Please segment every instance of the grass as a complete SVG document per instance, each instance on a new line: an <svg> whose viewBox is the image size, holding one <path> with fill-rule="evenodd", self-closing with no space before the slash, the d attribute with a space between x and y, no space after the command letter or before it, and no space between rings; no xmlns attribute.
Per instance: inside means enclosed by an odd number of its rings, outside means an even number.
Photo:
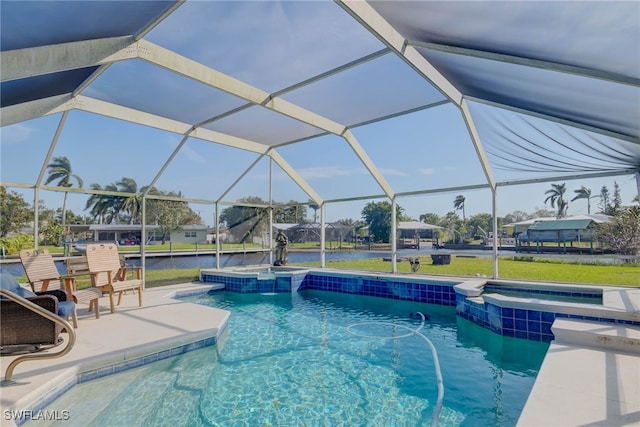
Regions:
<svg viewBox="0 0 640 427"><path fill-rule="evenodd" d="M500 279L512 279L532 281L609 285L616 286L631 286L640 287L640 265L581 264L545 259L539 259L532 261L519 261L512 258L499 258L498 263L498 270ZM479 276L491 277L493 273L493 260L489 258L466 258L453 256L450 265L432 265L430 259L422 257L419 274L474 277ZM391 264L379 258L369 258L371 259L330 261L325 264L330 268L362 270L388 273L391 269ZM397 262L397 269L398 273L410 273L410 265L406 262ZM305 263L306 266L319 267L319 263Z"/></svg>
<svg viewBox="0 0 640 427"><path fill-rule="evenodd" d="M498 259L498 268L500 279L507 279L567 283L594 284L616 286L640 287L640 265L581 264L542 258L533 260L515 260L511 257ZM421 257L421 267L418 274L474 277L478 275L491 277L493 273L493 262L491 258L466 258L453 256L450 265L432 265L430 259L425 257ZM147 270L146 275L146 287L154 287L187 282L198 281L200 268L185 269ZM391 264L381 258L370 259L331 261L326 264L329 268L371 271L388 273L391 269ZM406 262L397 262L397 269L399 273L410 273L410 265ZM294 264L310 267L319 267L319 262L315 263Z"/></svg>
<svg viewBox="0 0 640 427"><path fill-rule="evenodd" d="M500 279L506 279L566 283L595 284L602 285L640 287L640 265L636 264L623 265L605 264L584 264L554 259L547 259L535 256L522 256L518 257L503 257L498 260L498 270ZM474 258L452 256L451 265L432 265L430 257L421 257L421 266L418 274L471 277L482 276L492 277L493 273L493 262L491 258L480 257ZM197 281L199 276L199 268L184 269L146 270L146 287L154 287L187 282ZM353 260L329 261L326 265L330 268L368 271L389 273L392 265L381 258ZM396 270L400 273L410 273L410 265L406 262L398 262ZM173 250L194 250L196 245L190 244L173 245ZM311 267L320 267L319 262L308 262L300 265ZM121 246L119 250L139 250L138 246ZM162 249L169 250L169 245L154 245L152 249ZM210 248L214 245L198 245L198 248ZM236 246L242 249L241 245L225 245L226 249ZM80 281L80 287L89 285ZM245 247L260 247L258 244Z"/></svg>
<svg viewBox="0 0 640 427"><path fill-rule="evenodd" d="M146 287L156 287L188 282L199 281L200 268L180 269L148 270L146 272Z"/></svg>

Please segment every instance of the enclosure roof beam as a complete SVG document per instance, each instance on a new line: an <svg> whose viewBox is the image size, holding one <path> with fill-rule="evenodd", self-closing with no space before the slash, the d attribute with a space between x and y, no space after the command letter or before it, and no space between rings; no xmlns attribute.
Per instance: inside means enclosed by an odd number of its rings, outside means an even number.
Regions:
<svg viewBox="0 0 640 427"><path fill-rule="evenodd" d="M215 131L202 128L194 129L192 125L163 117L84 96L77 96L72 102L71 106L76 109L117 119L135 123L150 127L184 135L188 133L193 137L207 141L216 143L252 152L263 154L267 151L269 147L252 141ZM68 106L63 106L60 108L68 108Z"/></svg>
<svg viewBox="0 0 640 427"><path fill-rule="evenodd" d="M374 178L389 197L393 192L373 163L348 131L346 126L329 119L283 99L275 96L232 77L206 66L149 42L140 40L139 49L140 58L146 61L230 94L264 107L299 121L339 136L345 137L367 169L374 174Z"/></svg>
<svg viewBox="0 0 640 427"><path fill-rule="evenodd" d="M174 72L253 103L270 109L297 120L338 135L344 131L345 126L296 105L278 97L273 97L271 94L211 68L147 41L141 40L139 44L139 54L141 59Z"/></svg>
<svg viewBox="0 0 640 427"><path fill-rule="evenodd" d="M466 100L463 98L461 105L461 112L474 147L486 178L492 190L495 190L496 186L496 181L482 144L481 139L474 122Z"/></svg>
<svg viewBox="0 0 640 427"><path fill-rule="evenodd" d="M395 193L382 174L377 168L367 153L355 137L350 130L346 130L342 136L346 141L357 156L384 192L387 197L392 198Z"/></svg>
<svg viewBox="0 0 640 427"><path fill-rule="evenodd" d="M338 0L337 2L342 8L392 50L409 65L413 68L449 99L457 105L460 105L462 101L462 95L460 91L427 60L420 53L416 48L407 44L407 40L395 29L366 1L356 1L350 0L346 1Z"/></svg>
<svg viewBox="0 0 640 427"><path fill-rule="evenodd" d="M323 199L319 195L307 182L274 148L268 152L270 156L287 175L310 197L316 204L320 205L323 203Z"/></svg>
<svg viewBox="0 0 640 427"><path fill-rule="evenodd" d="M68 111L65 111L62 115L59 122L55 133L46 156L44 160L40 171L35 184L36 188L40 187L42 182L49 163L53 155L56 146L65 123L68 116Z"/></svg>
<svg viewBox="0 0 640 427"><path fill-rule="evenodd" d="M619 133L574 121L558 117L516 107L480 98L469 96L465 96L466 100L510 111L529 116L568 126L576 128L629 142L640 144L640 138L633 136Z"/></svg>
<svg viewBox="0 0 640 427"><path fill-rule="evenodd" d="M246 168L240 176L224 191L216 201L216 203L222 203L222 199L245 177L260 161L264 156L266 154L262 154L256 158L248 168Z"/></svg>
<svg viewBox="0 0 640 427"><path fill-rule="evenodd" d="M0 78L2 82L47 74L100 65L138 57L137 49L131 36L118 37L79 41L0 52L0 60L2 64L2 73Z"/></svg>
<svg viewBox="0 0 640 427"><path fill-rule="evenodd" d="M73 97L68 93L39 99L18 104L7 106L0 109L0 125L2 127L30 120L55 113L60 112L59 106L68 101Z"/></svg>
<svg viewBox="0 0 640 427"><path fill-rule="evenodd" d="M454 54L500 62L551 71L593 78L611 82L635 86L640 86L640 79L615 73L599 70L555 62L499 53L448 45L409 40L407 45L430 50Z"/></svg>

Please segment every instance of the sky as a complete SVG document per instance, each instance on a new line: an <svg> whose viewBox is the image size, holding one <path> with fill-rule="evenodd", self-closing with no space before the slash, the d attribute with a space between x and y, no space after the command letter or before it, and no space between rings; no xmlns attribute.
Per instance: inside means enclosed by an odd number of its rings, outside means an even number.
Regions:
<svg viewBox="0 0 640 427"><path fill-rule="evenodd" d="M483 184L486 180L459 109L451 104L436 105L444 97L392 54L387 54L313 84L284 94L282 98L343 124L358 123L397 111L432 104L431 108L353 128L352 134L396 193ZM383 45L332 2L234 2L187 2L148 35L148 40L231 75L244 82L271 93L381 49ZM83 179L85 188L94 183L104 186L130 176L142 187L157 179L155 186L165 191L179 191L193 199L233 201L245 196L258 196L267 201L271 190L275 202L306 201L310 198L276 165L252 153L191 138L167 165L183 136L73 109L62 126L52 157L67 156L75 173ZM383 194L381 189L344 139L334 135L315 136L322 131L256 105L236 115L218 120L206 128L271 145L299 138L309 139L277 148L278 153L326 200ZM194 125L245 103L235 97L137 59L115 63L84 91L82 95L131 107ZM41 172L62 117L60 113L0 128L0 177L3 182L33 184ZM544 207L545 192L554 183L566 182L568 199L584 184L597 196L604 185L613 193L614 182L619 183L623 204L629 204L638 191L634 175L571 181L571 173L566 170L556 182L498 188L497 212L500 217L517 210L531 213ZM405 214L416 219L424 213L445 214L453 209L453 200L461 193L466 199L466 217L492 211L490 190L474 190L398 198ZM326 221L349 218L358 219L366 202L386 199L372 199L327 204ZM544 129L532 119L525 122L517 113L500 113L501 124L519 133L541 130L563 134L565 129ZM481 138L491 152L507 151L500 144L500 137L484 126L483 117L496 117L483 106L471 105L477 113ZM500 181L544 177L543 173L523 173L498 167L492 171ZM68 208L79 214L85 214L86 195L69 194ZM40 192L40 196L48 208L61 207L64 193ZM207 224L213 225L214 205L191 203ZM568 215L588 213L585 200L570 202ZM33 191L13 188L32 202ZM569 137L585 137L585 131L569 130ZM597 210L598 199L592 200L592 213ZM568 151L566 161L577 161Z"/></svg>

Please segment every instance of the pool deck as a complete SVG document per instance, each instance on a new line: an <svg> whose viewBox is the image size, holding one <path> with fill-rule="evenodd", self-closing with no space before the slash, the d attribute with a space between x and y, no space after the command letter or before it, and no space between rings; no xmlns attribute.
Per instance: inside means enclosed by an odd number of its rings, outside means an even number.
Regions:
<svg viewBox="0 0 640 427"><path fill-rule="evenodd" d="M552 329L555 339L551 343L526 404L517 423L517 427L558 426L640 426L640 328L623 325L571 319L555 319ZM605 293L604 305L622 308L636 317L640 315L640 289L630 288Z"/></svg>
<svg viewBox="0 0 640 427"><path fill-rule="evenodd" d="M122 362L217 337L224 332L229 315L228 311L188 303L173 298L176 294L205 292L210 286L203 284L182 284L144 290L144 307L138 307L136 295L126 295L114 314L109 313L107 298L101 298L101 316L98 320L81 305L79 311L79 324L76 344L69 354L59 359L22 363L16 368L13 379L17 384L0 389L0 407L4 426L13 424L7 417L7 410L31 410L47 396L55 395L63 385L83 374ZM551 344L529 397L517 425L521 427L536 426L640 426L640 329L571 319L557 319L552 328L556 338ZM632 290L624 301L633 301L631 311L640 313L639 290ZM14 357L0 358L3 379L6 367Z"/></svg>
<svg viewBox="0 0 640 427"><path fill-rule="evenodd" d="M183 284L156 288L146 289L143 294L144 307L139 307L136 294L123 295L122 305L117 306L115 314L110 314L107 296L100 299L100 318L96 319L93 313L89 313L86 305L80 304L78 311L79 322L76 332L76 342L70 353L58 359L25 362L16 366L12 380L17 384L1 387L0 392L0 408L2 412L2 425L12 425L8 411L31 410L49 396L56 395L62 386L71 382L81 374L147 357L151 358L161 352L212 340L224 332L230 311L185 302L172 298L177 294L205 292L212 287L204 284ZM0 360L3 381L7 365L18 356L3 356ZM48 352L58 352L65 344L61 344ZM62 332L61 337L67 339L67 334Z"/></svg>
<svg viewBox="0 0 640 427"><path fill-rule="evenodd" d="M640 330L617 326L605 325L592 322L564 320L554 322L554 332L559 338L551 343L526 404L517 424L518 427L560 426L640 426ZM597 342L605 342L605 347L591 346ZM629 346L625 352L619 347Z"/></svg>

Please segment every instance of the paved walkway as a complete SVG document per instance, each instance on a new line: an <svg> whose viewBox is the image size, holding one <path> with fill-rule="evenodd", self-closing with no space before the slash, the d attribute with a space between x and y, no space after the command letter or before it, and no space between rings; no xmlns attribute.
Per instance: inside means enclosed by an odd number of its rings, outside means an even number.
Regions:
<svg viewBox="0 0 640 427"><path fill-rule="evenodd" d="M224 331L230 312L223 310L184 302L171 298L177 293L205 291L211 287L194 283L146 289L143 294L143 307L138 306L136 295L131 294L123 296L123 301L114 314L109 313L108 297L101 298L101 316L97 320L93 313L89 313L86 306L80 305L76 344L69 354L57 359L21 363L15 369L13 379L17 384L1 388L0 407L3 426L11 423L8 411L31 409L48 397L58 394L60 387L70 383L80 374L90 372L109 365L120 364L168 350L217 337ZM7 365L17 356L0 358L3 380ZM64 344L48 351L57 352ZM62 337L68 336L63 332Z"/></svg>

